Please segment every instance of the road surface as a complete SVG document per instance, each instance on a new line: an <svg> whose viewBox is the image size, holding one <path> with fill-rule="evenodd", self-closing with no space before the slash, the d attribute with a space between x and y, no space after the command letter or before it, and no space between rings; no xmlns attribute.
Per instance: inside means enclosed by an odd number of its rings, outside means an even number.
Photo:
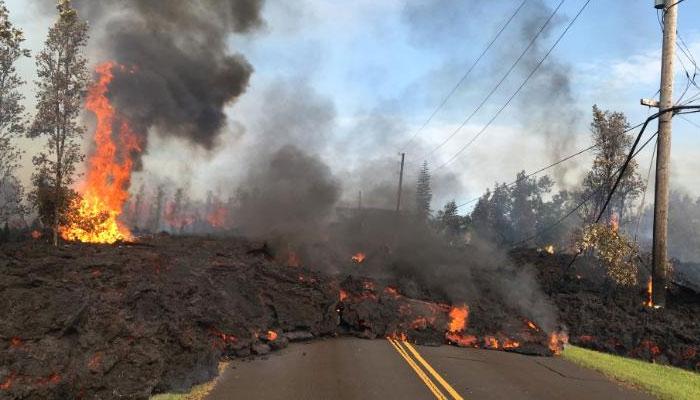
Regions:
<svg viewBox="0 0 700 400"><path fill-rule="evenodd" d="M339 338L294 345L261 359L250 361L235 360L219 379L207 400L251 399L327 399L338 400L361 399L415 399L464 400L528 399L539 400L562 399L570 400L597 399L654 399L638 391L615 384L596 372L579 367L560 358L534 357L505 352L459 348L451 346L433 347L417 346L389 340L368 340L349 338Z"/></svg>

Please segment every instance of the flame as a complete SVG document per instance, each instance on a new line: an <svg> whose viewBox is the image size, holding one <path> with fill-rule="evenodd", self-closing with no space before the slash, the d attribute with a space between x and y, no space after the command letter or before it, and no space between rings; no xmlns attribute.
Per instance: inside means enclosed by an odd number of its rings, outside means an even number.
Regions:
<svg viewBox="0 0 700 400"><path fill-rule="evenodd" d="M544 247L544 251L549 254L552 255L555 253L555 247L551 244L548 245Z"/></svg>
<svg viewBox="0 0 700 400"><path fill-rule="evenodd" d="M278 335L275 331L271 330L270 329L267 333L267 340L269 341L273 341L277 339Z"/></svg>
<svg viewBox="0 0 700 400"><path fill-rule="evenodd" d="M61 236L66 240L74 240L90 243L111 243L132 238L130 231L117 220L129 195L128 191L133 165L132 154L142 152L140 140L123 117L118 114L108 98L109 86L113 79L115 69L125 70L125 68L112 62L107 62L97 66L98 80L88 91L86 109L96 114L97 123L93 138L95 145L94 151L88 160L86 179L81 187L82 198L71 206L76 215L67 225L60 228Z"/></svg>
<svg viewBox="0 0 700 400"><path fill-rule="evenodd" d="M35 240L37 240L41 238L42 237L42 233L40 231L36 230L35 230L31 232L31 237Z"/></svg>
<svg viewBox="0 0 700 400"><path fill-rule="evenodd" d="M468 306L462 305L461 307L457 307L453 306L449 312L450 321L448 331L452 333L463 332L466 328L468 323L468 319L469 311Z"/></svg>
<svg viewBox="0 0 700 400"><path fill-rule="evenodd" d="M503 348L506 349L513 349L518 348L520 347L520 343L518 341L511 339L505 339L503 342Z"/></svg>
<svg viewBox="0 0 700 400"><path fill-rule="evenodd" d="M619 216L617 213L613 213L610 219L610 227L613 232L618 232L619 228Z"/></svg>
<svg viewBox="0 0 700 400"><path fill-rule="evenodd" d="M339 301L345 301L348 297L348 293L344 290L340 289L339 292Z"/></svg>
<svg viewBox="0 0 700 400"><path fill-rule="evenodd" d="M449 333L445 334L448 341L457 345L461 347L478 347L478 338L473 335L464 335L457 333Z"/></svg>
<svg viewBox="0 0 700 400"><path fill-rule="evenodd" d="M526 323L529 328L534 330L539 331L539 328L531 321L527 320Z"/></svg>
<svg viewBox="0 0 700 400"><path fill-rule="evenodd" d="M568 343L568 334L565 332L552 332L549 336L549 349L556 355L560 355L564 347L564 345Z"/></svg>
<svg viewBox="0 0 700 400"><path fill-rule="evenodd" d="M654 306L653 299L653 281L651 276L649 276L647 284L647 290L646 288L647 294L647 300L643 302L644 305L648 307L652 307Z"/></svg>
<svg viewBox="0 0 700 400"><path fill-rule="evenodd" d="M211 209L208 213L206 217L208 223L214 228L222 228L226 227L226 224L229 217L229 210L222 205L217 205Z"/></svg>
<svg viewBox="0 0 700 400"><path fill-rule="evenodd" d="M365 253L361 252L359 252L354 255L351 257L352 262L359 264L363 263L366 258L366 257Z"/></svg>
<svg viewBox="0 0 700 400"><path fill-rule="evenodd" d="M498 349L499 347L499 341L494 337L488 335L484 337L484 347L488 349Z"/></svg>

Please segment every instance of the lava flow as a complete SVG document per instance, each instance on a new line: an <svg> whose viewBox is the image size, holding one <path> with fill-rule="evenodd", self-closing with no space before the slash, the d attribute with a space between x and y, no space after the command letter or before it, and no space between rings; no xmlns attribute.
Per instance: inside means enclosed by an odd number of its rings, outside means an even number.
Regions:
<svg viewBox="0 0 700 400"><path fill-rule="evenodd" d="M115 69L126 69L112 62L106 62L97 67L98 80L89 90L85 107L96 115L96 127L93 138L95 146L93 153L89 157L86 171L86 178L81 187L81 198L72 205L73 214L66 225L60 228L61 235L64 239L90 243L113 243L117 241L131 239L131 234L128 228L118 221L129 195L128 191L133 165L132 155L142 151L140 139L131 129L127 120L117 112L108 97L109 86L113 79Z"/></svg>
<svg viewBox="0 0 700 400"><path fill-rule="evenodd" d="M365 253L361 252L359 252L357 253L351 257L351 260L355 263L359 264L363 263L366 257Z"/></svg>

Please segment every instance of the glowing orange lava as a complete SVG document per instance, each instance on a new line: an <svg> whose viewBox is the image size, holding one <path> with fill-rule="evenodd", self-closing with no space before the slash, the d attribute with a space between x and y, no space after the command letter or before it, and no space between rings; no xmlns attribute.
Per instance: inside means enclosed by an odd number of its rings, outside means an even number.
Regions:
<svg viewBox="0 0 700 400"><path fill-rule="evenodd" d="M448 329L449 332L461 332L465 330L467 326L468 322L469 308L465 305L459 307L452 307L449 313L450 321Z"/></svg>
<svg viewBox="0 0 700 400"><path fill-rule="evenodd" d="M648 307L652 307L654 306L653 299L653 283L651 275L648 279L646 293L647 291L647 300L643 302L644 305Z"/></svg>
<svg viewBox="0 0 700 400"><path fill-rule="evenodd" d="M277 339L278 335L275 331L269 330L267 333L267 340L269 341L273 341Z"/></svg>
<svg viewBox="0 0 700 400"><path fill-rule="evenodd" d="M564 345L568 343L569 338L567 332L552 332L549 336L549 348L554 354L559 355L563 351Z"/></svg>
<svg viewBox="0 0 700 400"><path fill-rule="evenodd" d="M358 264L363 263L366 258L366 257L365 253L359 252L354 255L353 255L351 259L353 262Z"/></svg>
<svg viewBox="0 0 700 400"><path fill-rule="evenodd" d="M109 86L113 79L115 69L126 70L113 62L106 62L97 67L98 80L89 90L85 108L96 115L96 127L93 138L95 146L93 153L89 156L86 171L86 178L80 190L82 198L72 206L75 214L66 226L61 227L60 232L63 239L92 243L113 243L117 241L131 239L131 234L127 227L119 222L123 207L129 196L128 190L133 166L132 155L142 151L140 139L131 129L128 122L116 111L108 97Z"/></svg>

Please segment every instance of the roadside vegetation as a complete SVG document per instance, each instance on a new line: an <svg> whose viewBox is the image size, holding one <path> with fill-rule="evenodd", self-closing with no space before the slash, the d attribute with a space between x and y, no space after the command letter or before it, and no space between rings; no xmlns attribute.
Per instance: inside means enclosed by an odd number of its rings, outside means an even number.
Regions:
<svg viewBox="0 0 700 400"><path fill-rule="evenodd" d="M613 379L631 385L647 392L663 400L689 400L700 399L700 374L686 370L608 354L569 345L562 354L564 358L582 366L596 370Z"/></svg>

